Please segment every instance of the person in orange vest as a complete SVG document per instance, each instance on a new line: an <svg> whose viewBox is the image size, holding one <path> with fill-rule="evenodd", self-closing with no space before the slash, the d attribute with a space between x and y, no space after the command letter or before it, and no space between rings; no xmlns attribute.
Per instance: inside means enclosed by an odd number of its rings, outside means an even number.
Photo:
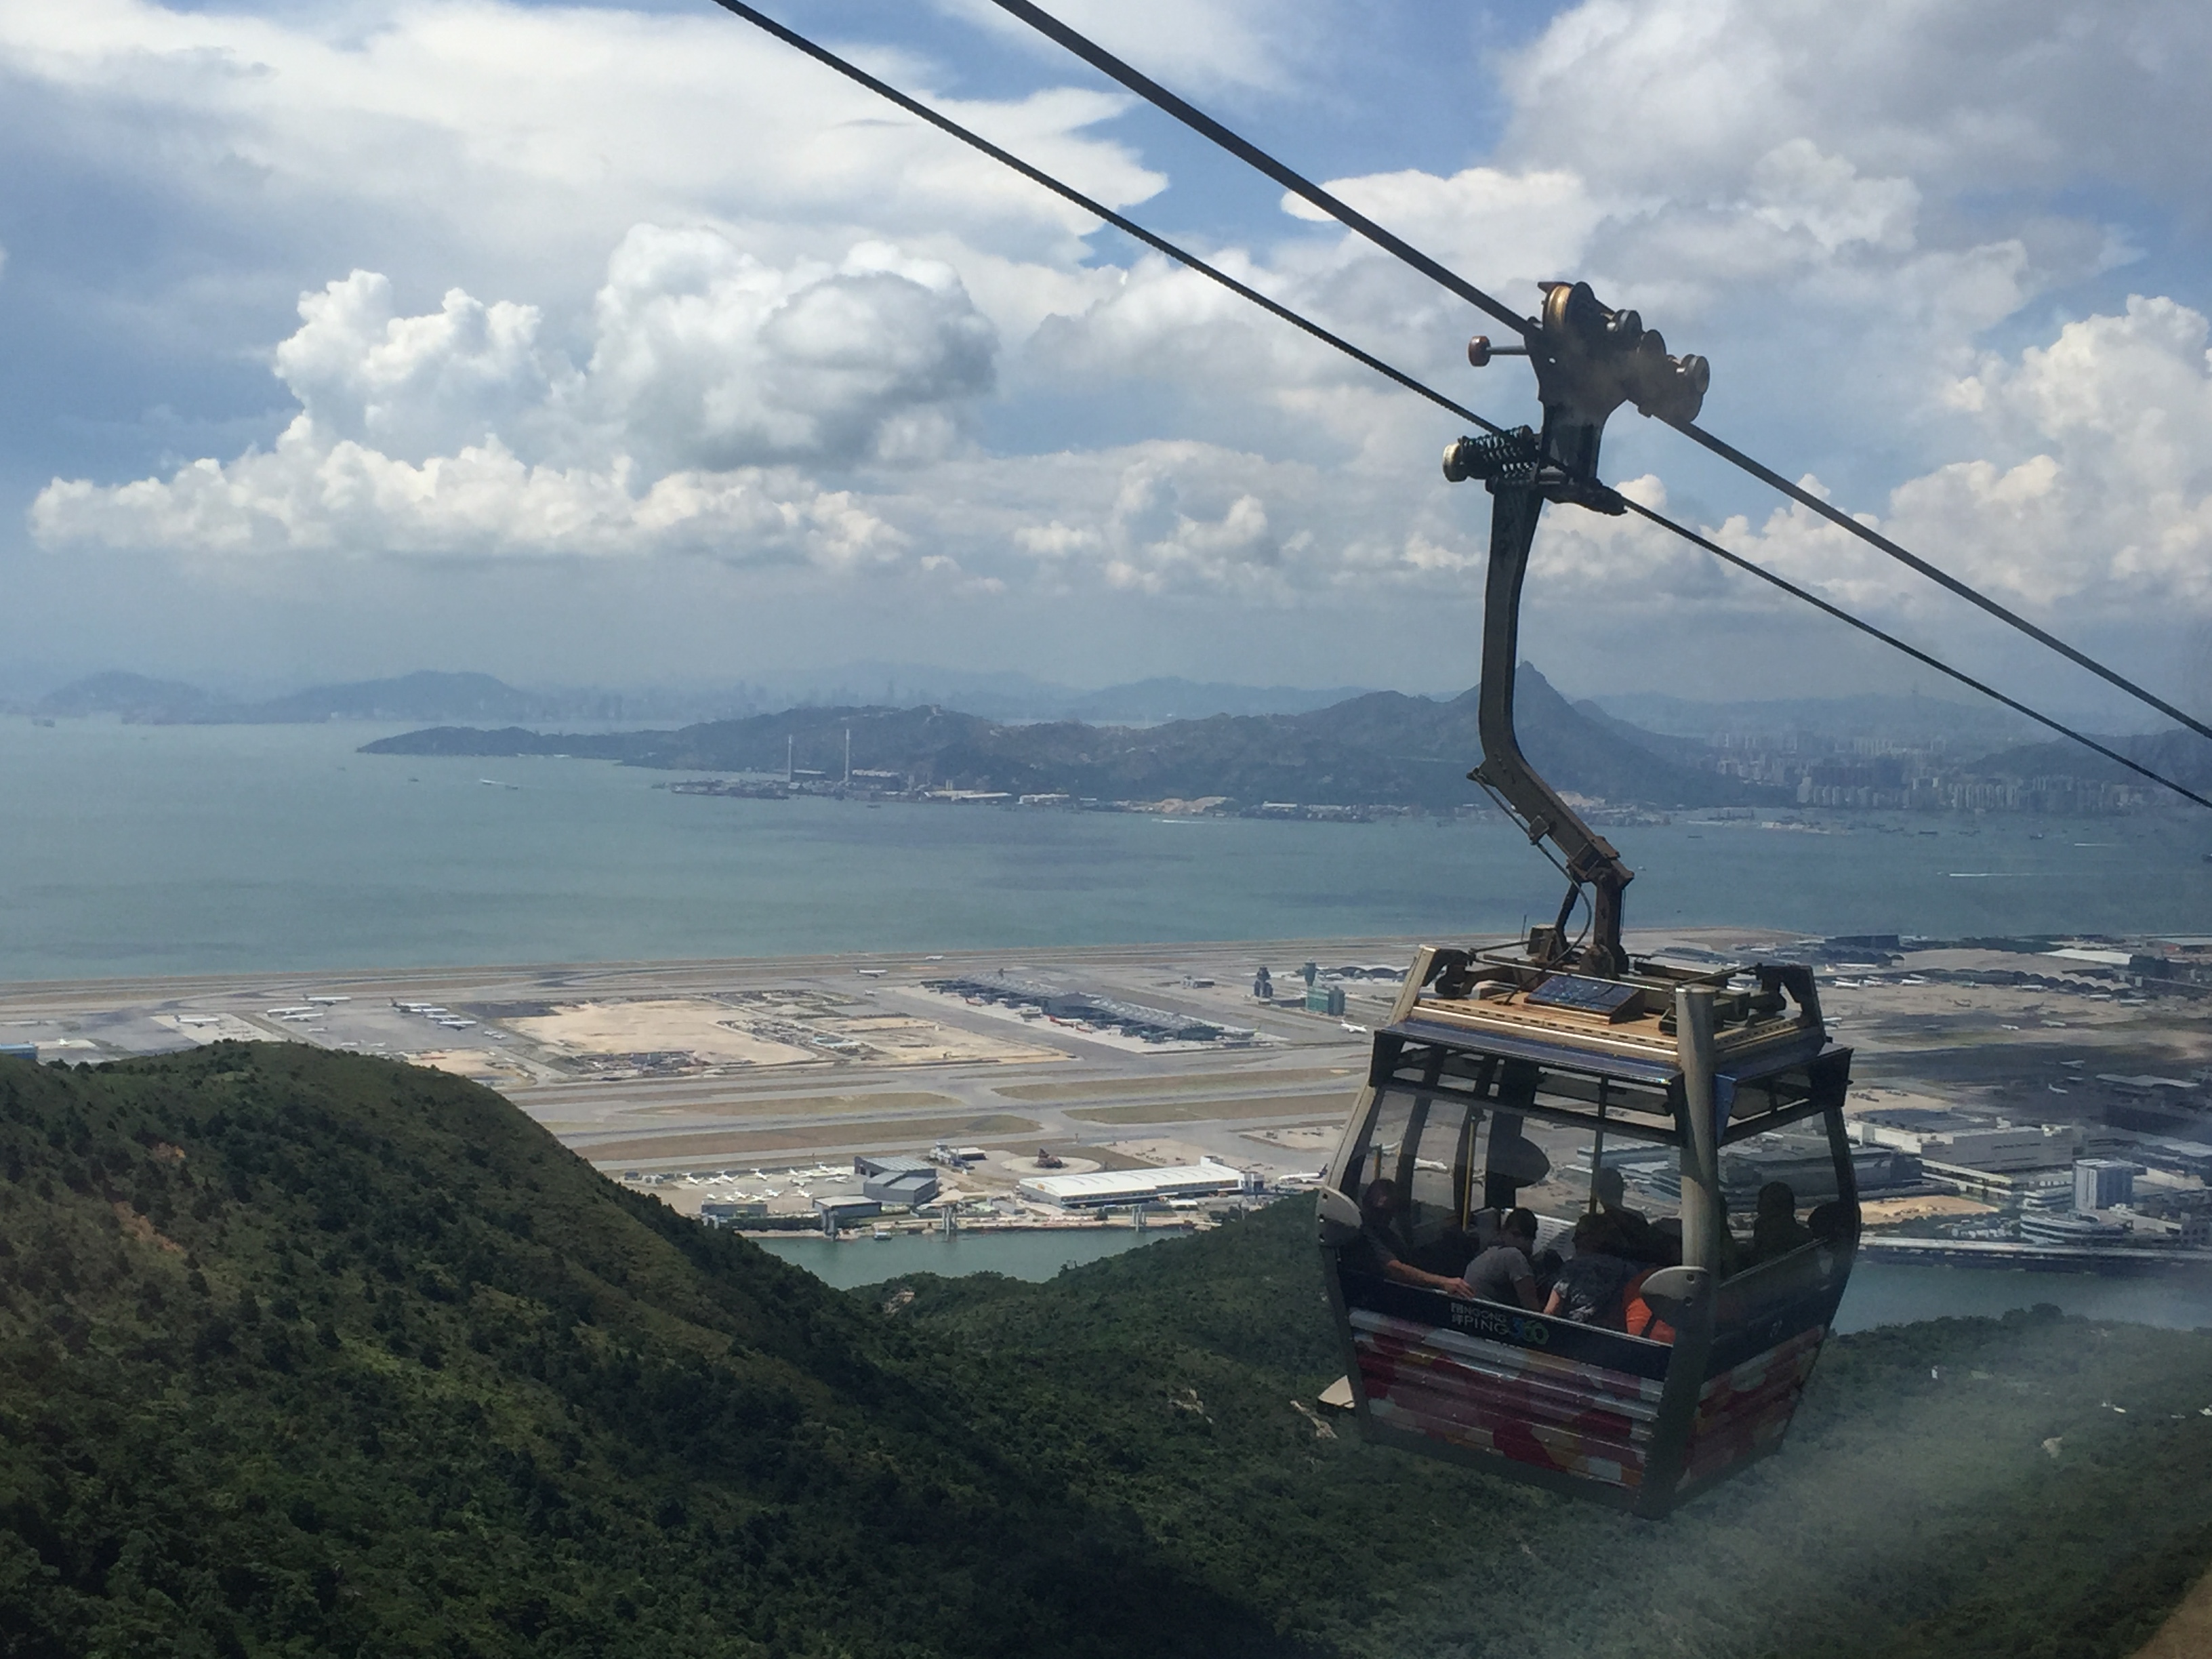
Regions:
<svg viewBox="0 0 2212 1659"><path fill-rule="evenodd" d="M1647 1267L1639 1272L1624 1290L1624 1330L1628 1334L1671 1345L1675 1340L1675 1332L1644 1299L1641 1293L1644 1283L1657 1267Z"/></svg>

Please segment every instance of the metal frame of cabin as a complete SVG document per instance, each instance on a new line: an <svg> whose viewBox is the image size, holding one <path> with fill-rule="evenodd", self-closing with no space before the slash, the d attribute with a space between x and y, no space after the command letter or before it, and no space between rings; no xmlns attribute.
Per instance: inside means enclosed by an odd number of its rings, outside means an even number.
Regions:
<svg viewBox="0 0 2212 1659"><path fill-rule="evenodd" d="M1855 1176L1841 1117L1851 1053L1829 1044L1808 969L1753 969L1755 988L1730 990L1730 972L1691 973L1644 961L1620 981L1565 975L1517 957L1423 949L1387 1025L1375 1033L1369 1074L1329 1169L1319 1218L1325 1282L1343 1345L1354 1413L1366 1438L1657 1516L1778 1449L1847 1282L1859 1223ZM1463 1220L1474 1206L1510 1208L1530 1170L1511 1153L1526 1121L1586 1128L1596 1141L1593 1180L1607 1138L1676 1148L1683 1167L1684 1267L1669 1270L1663 1297L1674 1340L1655 1340L1364 1274L1341 1260L1358 1234L1359 1188L1382 1173L1411 1193L1426 1121L1442 1111L1459 1149L1446 1176ZM1726 1277L1717 1158L1721 1147L1816 1118L1824 1125L1849 1234ZM1402 1101L1409 1126L1393 1144L1375 1145L1376 1126ZM1470 1163L1484 1121L1489 1129L1482 1168Z"/></svg>

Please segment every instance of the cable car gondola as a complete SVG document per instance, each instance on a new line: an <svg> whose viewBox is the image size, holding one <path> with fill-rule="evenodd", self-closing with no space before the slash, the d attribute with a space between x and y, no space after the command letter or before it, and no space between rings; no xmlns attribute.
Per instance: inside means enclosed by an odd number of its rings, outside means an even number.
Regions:
<svg viewBox="0 0 2212 1659"><path fill-rule="evenodd" d="M1481 478L1493 497L1480 704L1483 762L1472 775L1557 858L1570 883L1558 920L1512 952L1424 947L1413 963L1389 1024L1374 1033L1369 1075L1328 1170L1317 1216L1328 1293L1344 1345L1352 1405L1368 1437L1657 1516L1778 1447L1844 1291L1859 1229L1854 1174L1842 1118L1851 1054L1829 1043L1810 969L1790 964L1695 971L1628 957L1621 940L1621 896L1633 873L1521 755L1512 718L1520 591L1540 514L1547 501L1619 513L1620 499L1595 479L1603 422L1624 401L1669 418L1693 419L1708 379L1703 359L1673 357L1632 313L1607 311L1584 284L1551 283L1528 337L1544 410L1544 429L1459 441L1444 455L1449 479ZM1472 1297L1455 1275L1552 1164L1539 1137L1564 1130L1589 1137L1588 1212L1600 1211L1603 1175L1626 1142L1680 1193L1680 1231L1644 1224L1640 1334ZM1751 1264L1726 1225L1720 1149L1818 1120L1826 1151L1823 1233ZM1582 938L1566 936L1578 902L1589 911ZM1478 368L1494 354L1479 336L1468 353ZM1798 1233L1792 1194L1784 1239Z"/></svg>
<svg viewBox="0 0 2212 1659"><path fill-rule="evenodd" d="M1525 955L1426 949L1418 955L1389 1024L1375 1033L1368 1083L1329 1169L1319 1209L1328 1295L1342 1334L1353 1406L1370 1438L1453 1458L1656 1516L1778 1446L1846 1285L1858 1224L1853 1170L1842 1120L1850 1054L1827 1044L1808 969L1761 967L1739 988L1726 970L1700 975L1642 961L1619 980L1549 970ZM1589 1135L1593 1192L1609 1146L1654 1149L1680 1174L1681 1264L1650 1272L1639 1293L1659 1319L1640 1336L1391 1279L1359 1261L1363 1196L1380 1180L1399 1197L1397 1234L1414 1258L1455 1273L1480 1241L1481 1216L1509 1211L1548 1169L1533 1126L1563 1127ZM1815 1119L1825 1133L1843 1225L1777 1258L1734 1273L1717 1176L1720 1148Z"/></svg>

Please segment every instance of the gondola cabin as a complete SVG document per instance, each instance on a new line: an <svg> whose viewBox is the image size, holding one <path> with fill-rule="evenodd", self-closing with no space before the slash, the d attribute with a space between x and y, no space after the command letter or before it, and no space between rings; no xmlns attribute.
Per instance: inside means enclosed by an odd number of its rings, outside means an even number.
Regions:
<svg viewBox="0 0 2212 1659"><path fill-rule="evenodd" d="M1843 1293L1859 1231L1856 1182L1842 1117L1851 1056L1827 1042L1810 970L1796 966L1698 972L1638 959L1618 979L1548 969L1523 955L1425 949L1418 955L1388 1025L1375 1032L1370 1073L1328 1170L1318 1211L1325 1279L1344 1346L1352 1407L1366 1437L1657 1516L1778 1448ZM1512 1303L1474 1297L1460 1274L1520 1207L1542 1211L1529 1290L1516 1284ZM1577 1320L1543 1289L1555 1255L1560 1283L1618 1285L1615 1305Z"/></svg>

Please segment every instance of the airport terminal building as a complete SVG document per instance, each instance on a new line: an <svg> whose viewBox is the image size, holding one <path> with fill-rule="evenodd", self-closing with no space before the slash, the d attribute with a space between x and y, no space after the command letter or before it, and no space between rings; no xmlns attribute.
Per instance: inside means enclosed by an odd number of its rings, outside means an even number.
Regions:
<svg viewBox="0 0 2212 1659"><path fill-rule="evenodd" d="M1066 1209L1096 1209L1230 1194L1247 1189L1247 1175L1235 1168L1207 1159L1198 1164L1033 1177L1019 1182L1021 1195Z"/></svg>

